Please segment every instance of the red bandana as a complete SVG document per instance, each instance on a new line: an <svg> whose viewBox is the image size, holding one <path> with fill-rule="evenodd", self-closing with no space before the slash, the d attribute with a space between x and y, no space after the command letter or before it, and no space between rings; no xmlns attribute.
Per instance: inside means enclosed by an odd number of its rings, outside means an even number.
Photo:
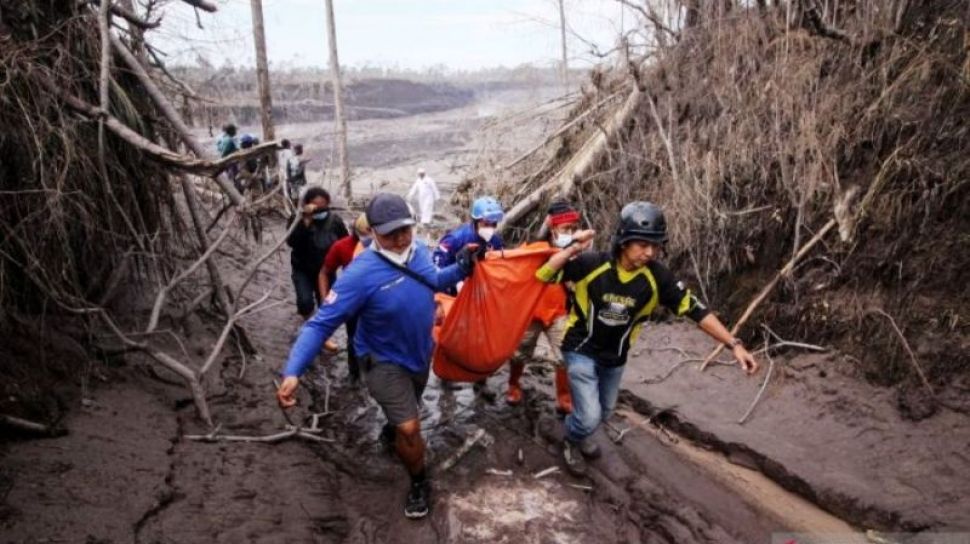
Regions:
<svg viewBox="0 0 970 544"><path fill-rule="evenodd" d="M578 211L574 210L571 210L550 216L550 220L551 226L558 226L563 224L576 223L580 220L580 215Z"/></svg>

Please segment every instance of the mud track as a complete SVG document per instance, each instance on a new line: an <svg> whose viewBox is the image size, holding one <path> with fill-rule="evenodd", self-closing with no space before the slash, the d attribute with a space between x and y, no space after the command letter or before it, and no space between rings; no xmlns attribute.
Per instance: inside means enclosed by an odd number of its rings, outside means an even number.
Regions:
<svg viewBox="0 0 970 544"><path fill-rule="evenodd" d="M16 444L4 454L4 476L11 481L2 513L3 542L369 542L764 542L772 532L793 527L761 506L757 494L740 498L729 481L719 480L674 449L669 435L657 435L630 406L622 406L615 424L633 428L617 446L603 434L596 436L605 452L586 479L576 479L559 470L538 479L536 475L560 465L558 439L561 427L553 411L551 372L541 365L530 366L525 378L526 403L516 408L475 395L469 386L447 390L433 379L424 397L422 420L432 468L454 453L468 437L483 429L495 442L474 447L449 470L434 470L434 504L431 517L417 522L404 519L402 509L408 479L400 465L377 441L383 416L363 389L348 382L344 353L320 359L302 389L301 406L289 415L294 422L305 422L312 413L329 412L320 421L327 444L291 441L273 445L249 443L202 443L184 439L186 434L208 432L198 423L182 389L158 382L138 370L127 383L116 380L97 391L90 408L74 413L67 424L73 433L61 438ZM288 422L273 400L273 382L299 326L288 283L288 262L282 257L266 262L252 293L272 289L282 303L245 323L260 356L250 356L242 379L239 355L227 355L211 388L212 408L222 434L261 436L281 431ZM190 349L211 342L215 326L199 323L185 331ZM502 394L505 372L490 379L491 389ZM270 244L282 226L278 224L263 243ZM336 340L345 345L342 329Z"/></svg>
<svg viewBox="0 0 970 544"><path fill-rule="evenodd" d="M324 444L289 442L276 445L250 444L208 444L178 440L170 453L172 468L165 501L151 509L136 525L135 542L250 541L398 542L745 542L745 532L720 524L715 517L657 483L649 474L664 468L645 466L643 456L625 450L651 438L645 434L616 449L604 441L608 453L588 480L576 480L559 470L538 480L535 474L560 465L555 435L559 425L552 411L551 373L539 365L527 372L528 402L516 409L475 395L470 387L444 388L433 378L424 396L422 423L429 446L429 464L434 468L481 428L495 441L489 447L475 446L448 471L434 470L435 501L431 518L418 522L405 520L402 510L408 480L398 461L377 441L383 417L364 389L349 383L343 352L331 357L322 356L308 377L300 407L291 414L294 421L308 421L311 413L328 412L322 419L323 436L335 442ZM230 356L223 367L224 393L213 402L224 434L267 435L281 429L286 421L272 399L272 379L286 355L299 322L288 303L266 312L247 326L262 358L250 362L243 380L236 380L240 361ZM257 280L266 284L286 274L288 265L280 259ZM184 410L182 432L199 432L189 410ZM491 390L501 394L504 374L491 378ZM253 292L260 292L269 285L257 285Z"/></svg>

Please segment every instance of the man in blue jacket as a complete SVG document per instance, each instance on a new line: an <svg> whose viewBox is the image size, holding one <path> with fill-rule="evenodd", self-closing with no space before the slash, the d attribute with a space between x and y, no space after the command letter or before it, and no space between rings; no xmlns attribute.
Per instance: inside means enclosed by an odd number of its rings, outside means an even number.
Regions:
<svg viewBox="0 0 970 544"><path fill-rule="evenodd" d="M486 196L476 199L473 203L471 210L471 222L463 224L444 235L439 242L434 252L434 263L439 269L454 263L459 252L469 244L477 244L481 251L504 249L504 244L502 238L497 232L497 226L504 216L504 212L501 205L495 198Z"/></svg>
<svg viewBox="0 0 970 544"><path fill-rule="evenodd" d="M373 232L373 242L336 281L316 315L304 325L292 349L283 374L284 379L277 392L278 401L284 409L295 405L298 380L315 358L323 343L338 326L354 316L358 317L357 331L353 340L364 374L364 381L371 395L381 407L388 421L385 432L394 436L394 448L411 476L411 486L405 504L405 515L410 518L426 517L430 507L430 487L425 466L425 445L420 433L419 402L428 379L433 343L431 335L435 311L434 292L448 288L467 277L473 265L472 248L457 255L456 263L443 269L435 268L425 245L414 243L412 227L415 222L405 201L400 196L383 193L375 196L368 205L366 215Z"/></svg>

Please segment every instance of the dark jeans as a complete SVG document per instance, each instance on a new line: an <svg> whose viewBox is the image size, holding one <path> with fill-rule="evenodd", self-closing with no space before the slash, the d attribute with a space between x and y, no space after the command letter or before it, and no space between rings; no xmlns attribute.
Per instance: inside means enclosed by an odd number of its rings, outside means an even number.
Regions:
<svg viewBox="0 0 970 544"><path fill-rule="evenodd" d="M317 274L311 274L301 270L293 268L291 275L296 295L296 300L298 313L304 317L308 317L312 315L320 302L319 293L317 289Z"/></svg>

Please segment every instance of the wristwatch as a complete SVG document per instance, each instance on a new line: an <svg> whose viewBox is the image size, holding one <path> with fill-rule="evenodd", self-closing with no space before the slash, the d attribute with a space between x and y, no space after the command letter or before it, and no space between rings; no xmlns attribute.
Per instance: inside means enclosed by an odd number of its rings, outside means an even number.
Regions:
<svg viewBox="0 0 970 544"><path fill-rule="evenodd" d="M734 337L731 341L725 344L727 347L732 349L738 346L744 346L743 342L740 338Z"/></svg>

